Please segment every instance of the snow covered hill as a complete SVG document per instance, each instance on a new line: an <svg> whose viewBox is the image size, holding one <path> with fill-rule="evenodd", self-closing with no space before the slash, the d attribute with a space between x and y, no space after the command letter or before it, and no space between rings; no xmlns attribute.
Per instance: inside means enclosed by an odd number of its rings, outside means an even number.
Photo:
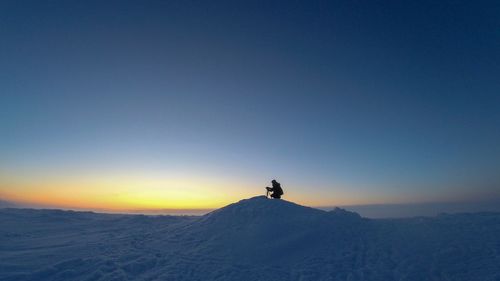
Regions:
<svg viewBox="0 0 500 281"><path fill-rule="evenodd" d="M0 208L14 208L19 207L16 204L8 201L2 200L0 198Z"/></svg>
<svg viewBox="0 0 500 281"><path fill-rule="evenodd" d="M200 217L125 215L116 215L54 210L0 209L0 280L302 280L500 280L500 213L459 214L425 218L371 220L341 209L328 212L302 206L283 200L271 200L262 196L240 201Z"/></svg>

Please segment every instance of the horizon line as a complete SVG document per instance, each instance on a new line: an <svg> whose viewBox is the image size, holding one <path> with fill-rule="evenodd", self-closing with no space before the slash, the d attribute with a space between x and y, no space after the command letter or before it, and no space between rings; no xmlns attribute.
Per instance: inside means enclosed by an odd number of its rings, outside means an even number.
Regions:
<svg viewBox="0 0 500 281"><path fill-rule="evenodd" d="M378 218L422 216L433 216L442 213L452 213L475 212L489 211L500 212L500 198L494 198L489 200L449 201L420 202L406 203L386 203L364 204L336 205L308 206L309 207L326 211L330 211L337 207L360 213L364 217ZM61 206L44 204L26 203L11 200L7 200L0 198L0 203L4 202L6 206L2 208L39 209L103 213L107 214L154 215L195 216L201 216L231 204L239 202L239 200L217 208L150 208L124 209L90 208L71 206ZM243 198L242 200L249 198Z"/></svg>

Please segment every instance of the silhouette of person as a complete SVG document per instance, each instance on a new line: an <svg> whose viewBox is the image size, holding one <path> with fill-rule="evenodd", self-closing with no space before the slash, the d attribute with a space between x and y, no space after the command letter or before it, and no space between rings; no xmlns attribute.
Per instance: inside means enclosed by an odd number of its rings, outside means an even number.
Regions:
<svg viewBox="0 0 500 281"><path fill-rule="evenodd" d="M272 183L272 187L266 187L266 188L268 192L272 192L271 197L275 199L280 199L283 194L284 194L283 190L281 186L277 181L273 179L271 182Z"/></svg>

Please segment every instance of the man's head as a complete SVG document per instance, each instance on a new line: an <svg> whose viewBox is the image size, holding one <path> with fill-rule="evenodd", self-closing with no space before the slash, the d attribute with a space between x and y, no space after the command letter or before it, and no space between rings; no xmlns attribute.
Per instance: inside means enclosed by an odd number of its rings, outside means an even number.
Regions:
<svg viewBox="0 0 500 281"><path fill-rule="evenodd" d="M278 183L277 182L274 178L271 182L274 184Z"/></svg>

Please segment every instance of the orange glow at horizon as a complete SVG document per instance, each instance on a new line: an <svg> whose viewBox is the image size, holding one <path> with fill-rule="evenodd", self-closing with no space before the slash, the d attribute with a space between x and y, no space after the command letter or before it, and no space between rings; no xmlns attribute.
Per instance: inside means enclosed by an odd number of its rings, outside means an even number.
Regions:
<svg viewBox="0 0 500 281"><path fill-rule="evenodd" d="M2 178L0 186L0 197L4 199L24 203L28 203L62 207L77 208L118 210L133 209L192 209L215 208L231 203L234 196L247 196L241 192L235 195L227 191L229 184L222 182L209 182L198 179L152 178L143 178L135 176L102 176L85 178L79 177L52 178L22 179L16 177Z"/></svg>
<svg viewBox="0 0 500 281"><path fill-rule="evenodd" d="M191 209L215 209L240 200L264 194L264 186L259 186L259 183L252 184L248 183L246 185L229 178L197 177L182 175L173 176L143 173L126 173L120 174L100 173L98 174L85 174L57 176L30 174L29 180L18 174L0 175L0 199L22 203L33 204L59 208L69 208L118 211L129 210ZM308 192L298 186L285 186L285 200L308 206L332 206L355 205L397 202L402 198L382 198L369 192L353 193L353 188L339 187L329 189L317 189Z"/></svg>

